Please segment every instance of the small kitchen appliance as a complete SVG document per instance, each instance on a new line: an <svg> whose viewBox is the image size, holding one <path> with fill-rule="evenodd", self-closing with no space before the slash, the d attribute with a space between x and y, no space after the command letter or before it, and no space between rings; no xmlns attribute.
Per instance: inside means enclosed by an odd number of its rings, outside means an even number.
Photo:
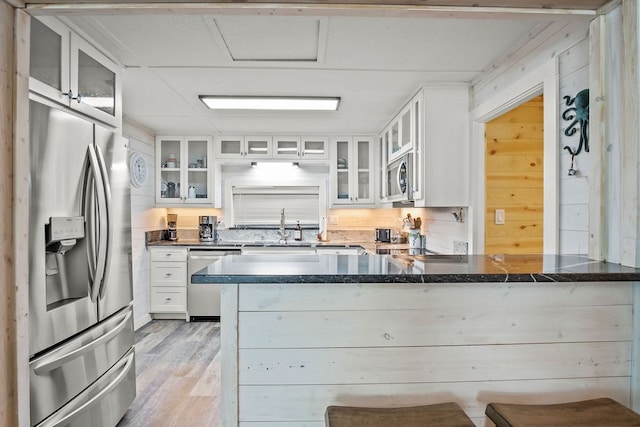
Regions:
<svg viewBox="0 0 640 427"><path fill-rule="evenodd" d="M205 242L212 242L217 240L217 216L199 216L199 240Z"/></svg>
<svg viewBox="0 0 640 427"><path fill-rule="evenodd" d="M172 241L176 241L178 240L177 235L177 214L167 214L168 232L168 240Z"/></svg>
<svg viewBox="0 0 640 427"><path fill-rule="evenodd" d="M376 228L375 231L375 238L376 242L391 242L391 229L389 228Z"/></svg>

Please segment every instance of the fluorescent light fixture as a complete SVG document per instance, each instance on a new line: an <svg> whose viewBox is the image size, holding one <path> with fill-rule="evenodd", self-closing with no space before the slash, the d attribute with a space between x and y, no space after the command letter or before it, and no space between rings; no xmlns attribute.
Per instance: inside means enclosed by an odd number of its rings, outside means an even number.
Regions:
<svg viewBox="0 0 640 427"><path fill-rule="evenodd" d="M321 110L328 111L337 110L340 102L340 97L301 97L267 96L223 96L211 95L211 96L199 95L200 100L210 109L235 109L262 110Z"/></svg>

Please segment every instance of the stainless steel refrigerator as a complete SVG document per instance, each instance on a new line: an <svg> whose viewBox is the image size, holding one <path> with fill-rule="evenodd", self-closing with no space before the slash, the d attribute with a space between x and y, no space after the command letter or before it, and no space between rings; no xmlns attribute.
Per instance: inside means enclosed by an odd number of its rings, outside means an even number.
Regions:
<svg viewBox="0 0 640 427"><path fill-rule="evenodd" d="M74 115L33 95L30 101L30 203L29 258L30 380L31 424L41 426L98 427L115 426L122 417L135 397L134 332L133 328L130 223L130 196L127 141L104 127Z"/></svg>

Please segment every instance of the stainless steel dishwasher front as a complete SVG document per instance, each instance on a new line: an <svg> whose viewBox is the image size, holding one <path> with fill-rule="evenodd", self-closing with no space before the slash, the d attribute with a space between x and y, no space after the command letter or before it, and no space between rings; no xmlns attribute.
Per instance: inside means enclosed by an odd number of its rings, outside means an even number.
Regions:
<svg viewBox="0 0 640 427"><path fill-rule="evenodd" d="M230 249L209 248L205 249L189 249L188 264L187 309L188 315L191 320L219 320L221 311L220 306L220 294L222 285L216 284L194 284L191 280L192 275L210 264L219 260L226 255L241 254L239 249Z"/></svg>

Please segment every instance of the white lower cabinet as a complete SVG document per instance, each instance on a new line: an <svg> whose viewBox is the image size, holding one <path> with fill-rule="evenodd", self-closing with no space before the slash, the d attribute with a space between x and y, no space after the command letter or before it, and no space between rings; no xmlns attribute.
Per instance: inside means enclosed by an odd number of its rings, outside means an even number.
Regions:
<svg viewBox="0 0 640 427"><path fill-rule="evenodd" d="M153 317L160 318L175 318L182 319L187 317L187 248L149 248L150 254L150 306L149 310Z"/></svg>

